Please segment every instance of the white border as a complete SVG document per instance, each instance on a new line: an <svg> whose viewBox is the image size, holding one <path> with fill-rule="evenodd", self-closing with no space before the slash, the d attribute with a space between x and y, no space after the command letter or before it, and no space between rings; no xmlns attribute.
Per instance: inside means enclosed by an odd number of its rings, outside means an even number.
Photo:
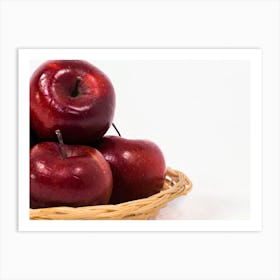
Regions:
<svg viewBox="0 0 280 280"><path fill-rule="evenodd" d="M18 52L18 90L19 101L18 110L18 131L19 135L18 144L18 181L20 185L18 188L18 231L78 231L112 231L230 231L260 231L262 228L262 89L262 53L261 49L182 49L177 49L59 49L19 49ZM251 132L250 137L251 141L250 158L251 163L250 178L251 185L250 210L250 220L243 221L235 220L168 220L134 221L35 221L29 220L29 136L27 132L29 131L29 92L30 60L37 60L60 59L73 59L77 59L122 60L138 59L139 60L214 60L249 60L251 67L251 75L250 84L251 92L250 96L251 104Z"/></svg>

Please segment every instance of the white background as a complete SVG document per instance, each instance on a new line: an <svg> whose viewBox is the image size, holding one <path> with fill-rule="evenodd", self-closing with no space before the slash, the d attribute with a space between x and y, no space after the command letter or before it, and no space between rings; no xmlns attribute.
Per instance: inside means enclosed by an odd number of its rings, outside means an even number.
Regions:
<svg viewBox="0 0 280 280"><path fill-rule="evenodd" d="M5 279L131 279L135 278L168 279L279 279L279 193L278 189L279 155L278 81L279 73L279 2L267 1L186 1L118 2L73 1L68 3L64 2L2 1L1 6L1 205L1 276ZM263 51L263 172L263 231L256 233L137 233L16 233L16 110L16 47L43 47L219 47L261 47Z"/></svg>

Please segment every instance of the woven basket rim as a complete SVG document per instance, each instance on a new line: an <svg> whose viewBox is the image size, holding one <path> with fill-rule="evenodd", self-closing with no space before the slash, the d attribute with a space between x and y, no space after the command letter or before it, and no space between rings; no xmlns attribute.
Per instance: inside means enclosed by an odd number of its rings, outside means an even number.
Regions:
<svg viewBox="0 0 280 280"><path fill-rule="evenodd" d="M65 206L44 208L34 209L30 209L30 219L33 220L122 220L135 219L140 220L153 218L157 215L161 208L165 207L167 203L182 195L186 195L191 191L193 186L191 180L182 172L167 166L166 173L165 182L161 191L149 197L117 204L111 204L91 206L75 207L71 207Z"/></svg>

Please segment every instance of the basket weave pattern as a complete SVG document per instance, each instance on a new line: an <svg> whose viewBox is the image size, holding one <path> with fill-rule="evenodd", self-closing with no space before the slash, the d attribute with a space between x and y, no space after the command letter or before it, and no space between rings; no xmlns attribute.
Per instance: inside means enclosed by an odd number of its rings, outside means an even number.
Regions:
<svg viewBox="0 0 280 280"><path fill-rule="evenodd" d="M153 218L157 215L161 208L165 207L168 202L182 195L184 195L190 192L192 188L192 183L186 175L180 171L168 167L165 180L162 191L147 198L127 202L113 205L103 205L79 207L76 208L72 207L56 207L36 209L30 209L30 219L33 220L145 220Z"/></svg>

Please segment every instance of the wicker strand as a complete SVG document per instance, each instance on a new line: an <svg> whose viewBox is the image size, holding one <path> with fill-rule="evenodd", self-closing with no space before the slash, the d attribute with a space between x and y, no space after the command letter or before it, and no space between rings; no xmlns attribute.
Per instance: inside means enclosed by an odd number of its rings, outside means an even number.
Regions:
<svg viewBox="0 0 280 280"><path fill-rule="evenodd" d="M168 167L167 170L165 182L162 191L147 198L127 202L114 205L103 205L79 207L76 208L72 207L56 207L36 209L30 209L30 219L33 220L145 220L153 218L157 215L161 208L165 207L167 203L180 196L189 193L192 189L192 183L186 175L180 171Z"/></svg>

